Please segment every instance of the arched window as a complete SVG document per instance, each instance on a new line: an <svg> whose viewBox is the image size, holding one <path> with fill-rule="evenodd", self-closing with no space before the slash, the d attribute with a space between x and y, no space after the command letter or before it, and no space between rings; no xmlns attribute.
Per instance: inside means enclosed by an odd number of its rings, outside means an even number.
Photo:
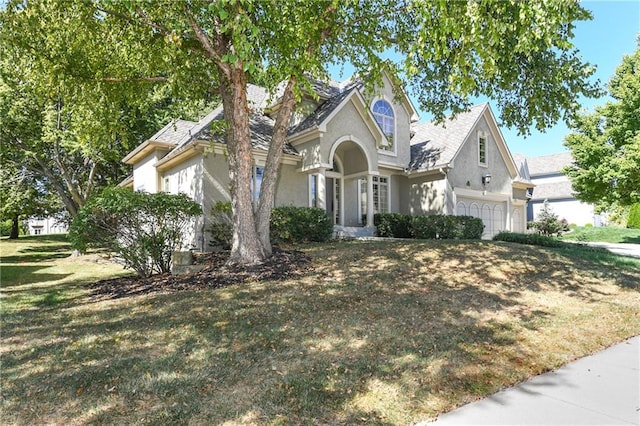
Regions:
<svg viewBox="0 0 640 426"><path fill-rule="evenodd" d="M393 151L394 149L394 142L395 122L393 110L390 104L383 100L379 100L374 103L372 110L374 118L382 130L390 144L381 148L383 149Z"/></svg>

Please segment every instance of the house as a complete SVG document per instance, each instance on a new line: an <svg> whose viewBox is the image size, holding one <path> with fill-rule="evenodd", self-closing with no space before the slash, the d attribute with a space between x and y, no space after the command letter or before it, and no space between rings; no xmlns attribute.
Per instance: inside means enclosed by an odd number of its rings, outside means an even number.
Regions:
<svg viewBox="0 0 640 426"><path fill-rule="evenodd" d="M29 218L26 222L29 235L56 234L66 233L68 230L67 224L58 217L52 216L39 216Z"/></svg>
<svg viewBox="0 0 640 426"><path fill-rule="evenodd" d="M572 155L568 152L528 158L526 160L531 181L535 184L527 210L527 221L534 221L542 209L546 199L552 211L561 219L566 219L568 223L582 226L589 224L596 226L602 226L605 218L594 213L594 208L593 204L583 202L576 199L569 179L562 171L564 167L569 166L573 163Z"/></svg>
<svg viewBox="0 0 640 426"><path fill-rule="evenodd" d="M395 86L396 79L384 74L382 86L367 91L360 82L314 82L315 96L305 97L296 108L288 132L274 205L314 206L324 209L334 222L336 231L349 235L374 235L373 216L379 212L397 212L414 215L432 214L469 215L482 218L485 225L484 238L490 238L501 230L525 231L527 191L534 185L521 176L488 104L479 105L440 124L430 123L418 124L417 112L408 97ZM223 118L221 105L197 122L178 120L168 124L126 156L122 161L133 166L133 177L122 184L143 191L184 192L201 204L205 213L193 229L189 239L194 248L205 249L208 242L208 213L215 201L230 201L228 170L225 141L211 130L211 124ZM252 111L250 123L253 147L252 189L254 200L258 198L267 151L274 124L273 117L279 106L277 95L272 98L264 88L248 85L248 97Z"/></svg>

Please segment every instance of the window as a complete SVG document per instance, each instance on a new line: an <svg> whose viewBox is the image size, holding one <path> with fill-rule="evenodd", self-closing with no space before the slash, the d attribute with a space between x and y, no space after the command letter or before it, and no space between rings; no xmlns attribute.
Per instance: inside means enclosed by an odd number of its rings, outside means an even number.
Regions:
<svg viewBox="0 0 640 426"><path fill-rule="evenodd" d="M251 198L254 203L257 203L259 200L264 169L263 167L254 166L252 170L251 189Z"/></svg>
<svg viewBox="0 0 640 426"><path fill-rule="evenodd" d="M478 137L478 160L480 165L487 165L487 139L485 135L481 133L480 133Z"/></svg>
<svg viewBox="0 0 640 426"><path fill-rule="evenodd" d="M372 176L373 184L373 207L374 213L389 213L389 194L388 177ZM360 181L360 201L361 217L362 223L366 223L367 203L367 179L363 177Z"/></svg>
<svg viewBox="0 0 640 426"><path fill-rule="evenodd" d="M170 178L168 177L164 177L163 186L163 191L167 193L169 193L171 192L170 183Z"/></svg>
<svg viewBox="0 0 640 426"><path fill-rule="evenodd" d="M310 175L309 176L309 206L312 207L318 207L317 198L317 180L318 176L316 174L312 174Z"/></svg>
<svg viewBox="0 0 640 426"><path fill-rule="evenodd" d="M380 148L384 150L393 151L394 149L394 144L395 122L393 110L390 104L383 100L379 100L374 103L372 110L373 116L385 135L389 144Z"/></svg>

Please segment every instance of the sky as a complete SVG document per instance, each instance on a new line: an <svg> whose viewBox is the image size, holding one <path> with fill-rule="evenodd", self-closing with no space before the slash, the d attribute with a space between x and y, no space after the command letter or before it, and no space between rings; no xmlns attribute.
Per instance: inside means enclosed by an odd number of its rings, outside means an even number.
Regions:
<svg viewBox="0 0 640 426"><path fill-rule="evenodd" d="M624 55L632 54L636 49L638 36L640 32L640 0L612 1L582 1L583 7L591 11L593 16L593 20L576 22L573 41L584 61L596 66L596 73L591 77L605 85L614 74ZM512 153L518 153L530 157L553 154L567 151L563 144L564 137L571 132L562 120L542 134L532 127L530 137L519 136L517 130L501 127L503 135ZM583 99L579 100L583 109L590 112L598 105L603 105L607 98L595 99ZM432 115L421 110L417 100L411 99L419 112L421 122L431 120ZM340 81L348 76L346 67L342 75L337 67L330 77ZM489 101L496 117L500 114L490 99L480 99L479 102Z"/></svg>

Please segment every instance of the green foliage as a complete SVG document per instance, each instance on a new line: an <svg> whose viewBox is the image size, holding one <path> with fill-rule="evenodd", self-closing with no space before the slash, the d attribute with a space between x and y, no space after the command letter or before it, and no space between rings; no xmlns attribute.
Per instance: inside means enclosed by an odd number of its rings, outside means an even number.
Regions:
<svg viewBox="0 0 640 426"><path fill-rule="evenodd" d="M480 239L482 235L484 227L481 219L468 216L429 215L417 216L412 219L412 234L415 238L424 239Z"/></svg>
<svg viewBox="0 0 640 426"><path fill-rule="evenodd" d="M211 223L208 229L211 235L211 240L209 245L213 247L220 247L226 250L231 248L233 233L233 228L231 204L230 202L217 201L213 206L211 212Z"/></svg>
<svg viewBox="0 0 640 426"><path fill-rule="evenodd" d="M332 64L351 64L368 83L381 83L383 71L405 76L422 107L441 119L447 111L459 112L470 105L472 99L484 94L496 100L502 122L527 134L532 123L540 130L577 111L579 96L594 96L599 92L589 80L595 69L583 61L571 42L576 21L592 17L578 2L403 2L373 1L357 2L314 0L287 2L251 0L140 2L46 0L28 3L10 0L0 18L10 54L0 56L23 61L42 73L33 80L50 94L63 93L64 106L87 103L97 108L84 108L82 134L94 137L90 127L97 124L96 146L118 146L118 141L105 137L111 133L96 117L113 118L120 112L115 103L98 103L113 93L125 99L145 98L144 93L154 78L163 78L179 94L207 93L218 87L232 131L227 135L230 162L234 168L230 185L234 206L245 214L234 214L234 227L244 247L233 247L233 260L251 263L267 252L268 213L273 205L279 160L294 101L312 88L307 76L326 77ZM234 114L234 108L246 109L246 82L258 80L272 91L284 80L283 106L277 112L275 130L266 164L261 199L254 215L248 187L251 157L241 153L250 151L250 130L244 114ZM74 144L85 152L91 152L91 138L84 138L84 144ZM390 49L400 54L395 62L381 58ZM93 90L85 90L87 82L99 82Z"/></svg>
<svg viewBox="0 0 640 426"><path fill-rule="evenodd" d="M560 235L564 232L570 231L568 223L565 218L561 220L552 210L547 199L546 201L545 199L543 207L537 217L537 219L529 224L530 228L535 230L539 233L546 236L555 235Z"/></svg>
<svg viewBox="0 0 640 426"><path fill-rule="evenodd" d="M284 206L274 208L271 214L270 225L271 223L271 237L274 243L283 242L291 242L296 243L309 241L320 242L326 241L331 238L333 231L333 225L325 210L319 208L307 207Z"/></svg>
<svg viewBox="0 0 640 426"><path fill-rule="evenodd" d="M194 217L202 213L200 206L184 194L175 195L163 193L150 194L131 190L127 188L109 187L93 198L81 209L70 227L69 238L75 248L85 252L87 247L95 247L105 249L115 253L116 257L125 267L133 269L141 276L148 276L155 272L163 273L171 271L171 258L174 251L179 251L183 245L184 233Z"/></svg>
<svg viewBox="0 0 640 426"><path fill-rule="evenodd" d="M632 54L623 58L609 84L609 93L613 101L608 102L603 106L597 107L594 113L577 116L570 124L573 132L565 138L565 144L571 151L575 161L571 167L566 168L565 172L571 180L577 197L583 201L596 203L598 210L608 210L612 207L625 206L640 202L640 172L638 166L640 162L640 115L637 110L640 103L640 48Z"/></svg>
<svg viewBox="0 0 640 426"><path fill-rule="evenodd" d="M377 236L382 237L405 238L412 238L412 225L411 227L412 220L412 216L398 213L378 213L374 215L374 224L376 227Z"/></svg>
<svg viewBox="0 0 640 426"><path fill-rule="evenodd" d="M407 215L396 213L387 213L383 214L375 214L374 221L378 236L383 237L406 238L433 239L480 239L482 235L484 227L481 219L468 216L435 215L415 216Z"/></svg>
<svg viewBox="0 0 640 426"><path fill-rule="evenodd" d="M561 247L566 244L551 236L539 234L527 234L507 232L501 232L493 237L493 241L502 241L523 244L547 247Z"/></svg>
<svg viewBox="0 0 640 426"><path fill-rule="evenodd" d="M633 229L640 229L640 203L635 203L630 207L627 222L627 227Z"/></svg>
<svg viewBox="0 0 640 426"><path fill-rule="evenodd" d="M6 220L0 220L0 236L4 237L6 236L10 236L12 231L13 225L13 220L8 219ZM24 221L20 221L18 228L18 235L23 235L27 233L27 230Z"/></svg>

